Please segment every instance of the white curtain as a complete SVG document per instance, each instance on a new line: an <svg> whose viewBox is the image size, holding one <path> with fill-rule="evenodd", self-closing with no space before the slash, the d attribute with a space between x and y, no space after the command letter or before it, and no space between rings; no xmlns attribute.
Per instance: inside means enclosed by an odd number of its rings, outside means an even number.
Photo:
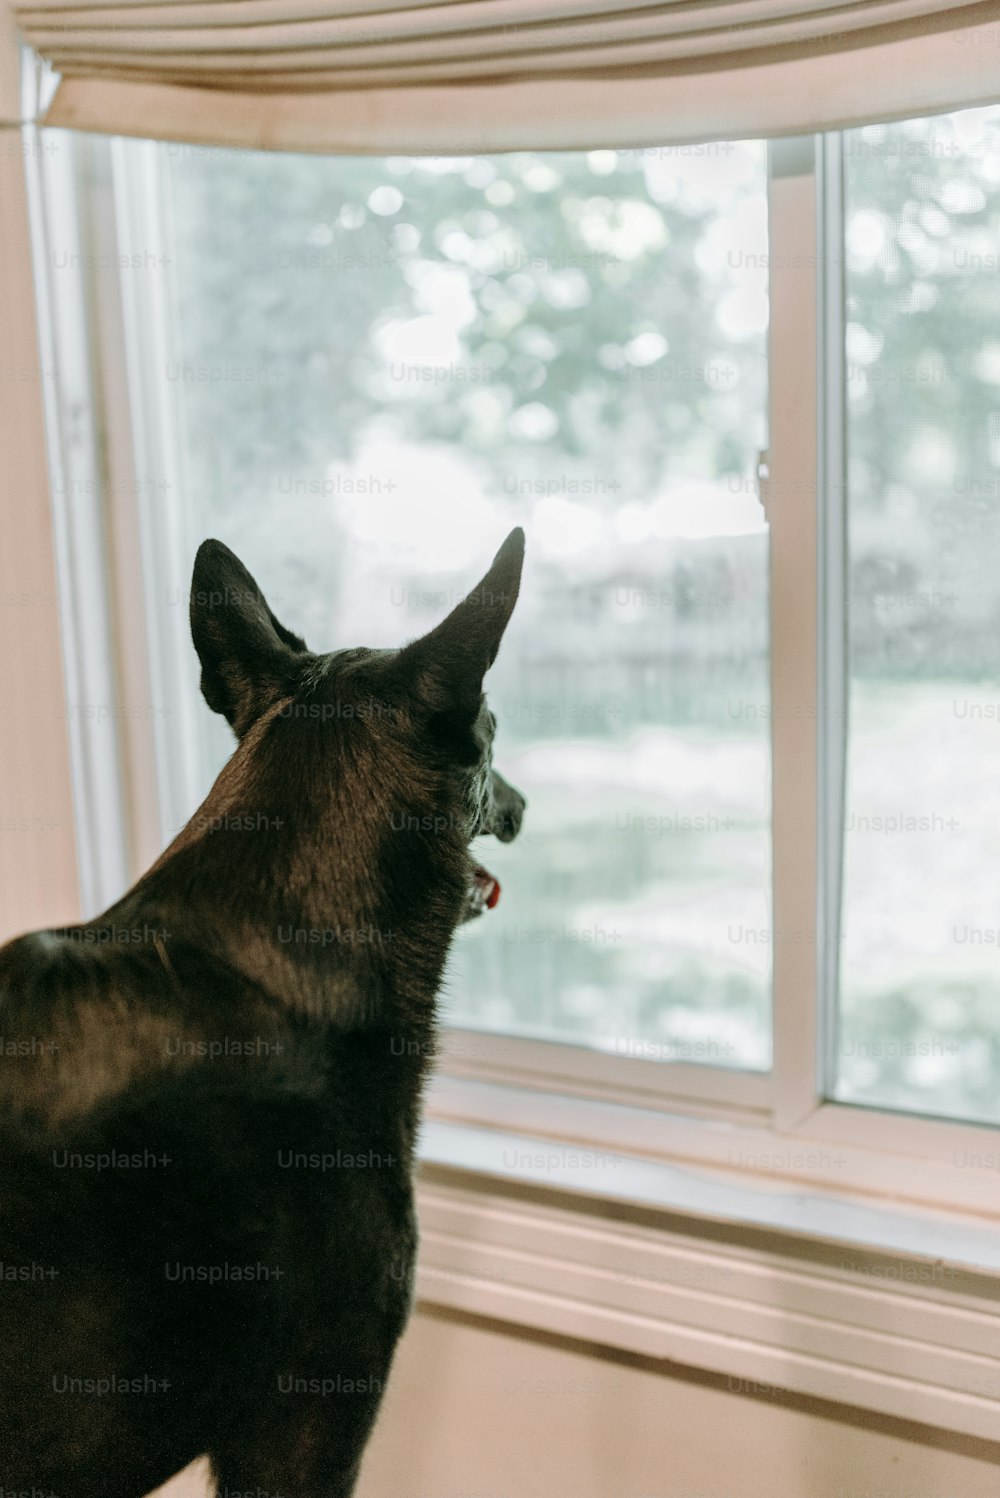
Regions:
<svg viewBox="0 0 1000 1498"><path fill-rule="evenodd" d="M662 144L792 133L994 101L1000 94L1000 4L939 0L674 0L654 5L633 0L447 0L412 6L392 0L134 0L118 5L38 0L15 8L21 34L62 76L47 123L133 135L280 149L361 152L438 152Z"/></svg>

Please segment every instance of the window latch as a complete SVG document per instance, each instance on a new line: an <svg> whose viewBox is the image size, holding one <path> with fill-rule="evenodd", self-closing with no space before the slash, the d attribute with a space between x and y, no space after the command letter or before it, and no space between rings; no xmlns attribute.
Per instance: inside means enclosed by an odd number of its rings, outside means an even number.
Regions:
<svg viewBox="0 0 1000 1498"><path fill-rule="evenodd" d="M769 461L769 449L760 449L757 455L756 469L757 497L764 514L765 521L769 523L769 480L770 476Z"/></svg>

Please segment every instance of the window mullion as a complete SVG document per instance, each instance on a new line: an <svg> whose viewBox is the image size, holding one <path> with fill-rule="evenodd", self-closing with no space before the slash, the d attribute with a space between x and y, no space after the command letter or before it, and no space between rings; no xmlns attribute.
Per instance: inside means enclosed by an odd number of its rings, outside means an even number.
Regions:
<svg viewBox="0 0 1000 1498"><path fill-rule="evenodd" d="M131 399L128 413L135 467L139 542L147 584L144 615L148 634L151 689L157 711L153 723L161 845L169 842L197 806L199 785L197 672L188 635L189 564L176 390L178 364L170 298L173 259L159 146L155 143L115 140L110 149L116 211L115 233L122 270L120 281L127 381ZM144 266L144 275L135 274L134 265Z"/></svg>
<svg viewBox="0 0 1000 1498"><path fill-rule="evenodd" d="M792 1127L816 1110L820 1097L817 1081L817 736L818 660L817 643L818 301L817 290L818 238L816 144L812 136L772 142L769 148L769 474L767 487L771 570L771 685L773 809L773 904L774 1122L779 1129Z"/></svg>
<svg viewBox="0 0 1000 1498"><path fill-rule="evenodd" d="M844 845L848 695L846 483L846 373L845 362L844 191L841 135L833 132L818 139L817 235L822 252L818 258L820 404L818 460L818 522L820 528L818 746L819 782L818 812L819 944L817 1008L819 1037L818 1084L822 1097L832 1095L836 1059Z"/></svg>
<svg viewBox="0 0 1000 1498"><path fill-rule="evenodd" d="M88 918L118 898L128 881L127 822L119 794L122 749L120 726L123 714L108 598L107 505L108 484L101 438L93 327L97 279L101 272L90 237L91 221L79 202L89 189L79 173L87 143L68 133L42 135L34 129L29 189L41 334L52 385L46 389L46 423L55 546L60 580L60 603L67 696L65 708L73 776L81 905Z"/></svg>

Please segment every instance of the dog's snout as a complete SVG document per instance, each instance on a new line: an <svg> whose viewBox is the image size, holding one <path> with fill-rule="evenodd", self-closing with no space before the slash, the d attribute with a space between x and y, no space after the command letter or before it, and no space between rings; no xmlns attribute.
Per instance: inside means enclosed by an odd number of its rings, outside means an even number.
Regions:
<svg viewBox="0 0 1000 1498"><path fill-rule="evenodd" d="M513 841L520 830L526 805L525 797L512 786L497 772L493 770L493 792L495 813L493 830L500 841L505 842Z"/></svg>
<svg viewBox="0 0 1000 1498"><path fill-rule="evenodd" d="M498 836L500 840L505 842L513 840L517 835L520 829L524 809L523 802L519 807L509 809L502 814Z"/></svg>

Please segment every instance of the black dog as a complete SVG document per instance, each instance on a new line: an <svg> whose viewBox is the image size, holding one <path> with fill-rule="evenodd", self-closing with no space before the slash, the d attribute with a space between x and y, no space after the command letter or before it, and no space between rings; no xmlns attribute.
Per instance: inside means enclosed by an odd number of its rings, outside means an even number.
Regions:
<svg viewBox="0 0 1000 1498"><path fill-rule="evenodd" d="M315 656L273 616L250 574L220 542L204 542L195 565L190 613L206 702L229 720L240 742L202 808L137 886L93 924L24 936L0 950L0 1318L0 1487L74 1498L139 1498L200 1455L210 1455L219 1490L330 1498L351 1494L409 1304L416 1238L411 1177L423 1082L434 1050L436 996L455 926L494 901L499 887L469 853L474 834L517 835L525 802L490 766L494 721L481 692L518 594L524 533L513 531L479 587L428 635L400 650L353 649Z"/></svg>

